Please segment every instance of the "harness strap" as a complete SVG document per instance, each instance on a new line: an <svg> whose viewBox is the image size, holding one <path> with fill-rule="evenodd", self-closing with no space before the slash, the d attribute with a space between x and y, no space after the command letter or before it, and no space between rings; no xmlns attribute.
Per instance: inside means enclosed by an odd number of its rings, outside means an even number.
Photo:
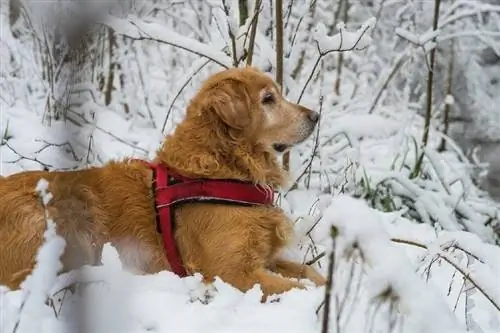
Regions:
<svg viewBox="0 0 500 333"><path fill-rule="evenodd" d="M166 168L161 167L158 165L153 165L156 172L156 195L155 200L157 212L157 223L163 236L163 241L167 259L174 273L181 277L187 276L187 273L182 263L182 260L176 244L174 232L174 211L170 205L162 205L161 194L167 192L159 190L168 188L169 184L169 179Z"/></svg>
<svg viewBox="0 0 500 333"><path fill-rule="evenodd" d="M160 164L137 160L147 165L152 169L153 175L153 194L155 198L155 205L157 228L159 233L162 233L162 237L167 259L173 272L181 277L187 276L175 239L175 218L174 211L175 205L185 202L207 202L227 204L248 205L273 205L274 197L273 189L238 180L214 179L193 179L172 173L164 166Z"/></svg>
<svg viewBox="0 0 500 333"><path fill-rule="evenodd" d="M193 180L189 181L172 184L165 188L157 188L158 208L161 208L185 201L190 201L194 200L201 201L219 201L253 205L258 204L272 204L273 198L273 193L271 189L260 187L243 182L219 180Z"/></svg>

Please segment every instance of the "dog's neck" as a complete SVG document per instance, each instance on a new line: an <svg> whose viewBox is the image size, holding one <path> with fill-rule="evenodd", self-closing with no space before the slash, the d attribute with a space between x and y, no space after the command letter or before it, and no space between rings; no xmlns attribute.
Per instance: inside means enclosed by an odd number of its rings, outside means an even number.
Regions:
<svg viewBox="0 0 500 333"><path fill-rule="evenodd" d="M157 159L180 174L190 177L237 179L274 187L280 187L284 185L286 178L286 173L278 165L276 157L262 148L244 141L234 141L227 137L221 137L221 133L215 133L203 124L187 120L178 125L173 135L167 136L163 144L157 153Z"/></svg>

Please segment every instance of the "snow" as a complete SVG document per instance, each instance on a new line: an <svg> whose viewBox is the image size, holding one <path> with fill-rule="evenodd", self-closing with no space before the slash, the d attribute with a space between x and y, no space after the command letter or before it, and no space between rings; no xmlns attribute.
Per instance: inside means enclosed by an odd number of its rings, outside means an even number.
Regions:
<svg viewBox="0 0 500 333"><path fill-rule="evenodd" d="M497 281L500 274L500 249L497 244L500 205L478 187L471 171L478 166L469 160L454 141L440 133L439 108L431 127L429 145L423 150L420 143L424 120L415 110L406 78L423 69L406 60L422 56L407 43L434 48L433 38L468 32L451 26L453 21L498 7L462 1L446 5L438 31L413 28L412 6L387 1L382 12L366 12L364 7L353 1L347 22L333 22L331 2L317 1L316 13L304 18L304 13L311 13L308 1L295 1L285 25L284 91L288 98L318 110L321 99L322 116L318 141L315 136L291 152L291 180L298 179L297 188L282 190L279 203L293 222L297 236L282 255L299 262L313 262L313 266L327 276L330 250L335 249L329 332L391 332L497 332L500 325L500 291ZM232 48L227 39L228 28L237 36L236 57L244 56L245 34L250 22L239 28L237 6L231 3L229 22L218 0L205 5L201 2L186 6L177 1L154 17L131 15L126 18L109 17L103 22L117 32L117 48L113 58L122 66L116 74L111 104L104 106L103 93L94 81L77 83L79 88L92 90L93 101L79 95L66 120L44 120L48 85L41 76L39 53L27 37L19 41L11 35L5 12L1 6L0 91L0 175L5 176L24 170L68 170L100 165L110 160L127 156L152 158L164 135L172 131L184 115L186 105L203 80L223 67L232 67ZM261 304L261 291L258 285L244 294L218 278L213 285L205 285L199 274L181 279L170 272L141 276L129 272L110 243L103 246L102 267L86 267L58 275L64 241L55 234L55 227L48 214L44 245L38 251L36 268L18 292L0 286L0 332L11 332L19 321L18 332L62 333L74 330L83 322L89 332L320 332L324 317L325 287L316 287L306 280L307 290L292 290ZM276 70L275 43L268 35L273 27L273 13L268 2L262 2L253 63L273 75ZM36 187L42 204L51 204L50 184L41 180ZM100 64L93 75L107 77L109 59L93 49ZM333 93L337 78L338 51L352 50L344 54L339 94ZM414 179L410 176L420 152L424 154L422 176ZM479 90L488 84L487 77L466 82ZM446 95L443 102L454 107L460 96ZM442 153L436 149L444 136L448 149ZM477 119L495 120L495 115L476 115ZM389 28L391 20L401 23L398 29ZM492 100L485 98L476 102L480 107ZM339 231L333 240L331 236L332 225ZM494 125L483 134L493 136ZM68 291L70 285L76 285L78 293ZM417 18L430 16L417 10ZM302 59L303 66L293 74ZM151 2L148 12L157 7Z"/></svg>
<svg viewBox="0 0 500 333"><path fill-rule="evenodd" d="M373 16L365 22L356 32L350 32L346 31L343 25L339 24L339 32L333 36L328 36L326 32L326 27L321 23L316 26L315 33L315 37L317 41L317 45L320 52L322 53L334 51L338 51L361 50L367 47L372 41L370 34L371 30L375 24L376 20Z"/></svg>
<svg viewBox="0 0 500 333"><path fill-rule="evenodd" d="M93 332L136 332L146 330L158 332L194 332L202 329L207 332L270 332L276 331L295 332L318 332L319 321L315 314L323 299L324 288L310 287L306 290L293 290L280 296L280 302L260 303L261 292L258 286L244 294L218 279L213 286L204 286L200 274L182 279L169 271L147 276L136 276L124 271L115 249L108 244L103 248L103 267L84 267L80 270L60 275L51 289L49 283L44 283L46 291L51 290L51 295L76 281L86 284L83 296L70 295L60 301L53 297L53 304L49 306L37 300L30 315L41 315L39 332L62 332L73 324L75 310L83 306L86 322ZM342 323L347 331L357 332L359 328L368 325L365 311L375 311L377 302L386 298L389 290L391 299L397 300L397 308L409 332L464 332L463 328L448 306L446 294L436 288L433 282L444 277L436 273L428 284L417 275L415 266L423 252L404 251L390 239L412 236L405 241L425 244L428 249L428 256L439 254L459 266L452 254L444 250L444 246L432 244L450 244L451 239L458 247L467 244L464 249L485 261L484 265L477 261L473 269L464 269L488 294L493 300L498 301L496 278L500 264L497 247L484 244L478 237L468 233L445 233L438 239L430 227L422 225L415 225L405 219L397 218L398 224L394 225L394 214L383 213L369 208L364 201L345 195L340 195L323 202L322 220L311 236L319 245L329 246L325 231L333 225L339 229L336 245L337 283L343 284L343 261L348 259L356 247L363 253L361 263L366 262L365 275L360 282L359 299L364 300L352 309L351 319ZM14 314L23 296L23 291L2 293L2 311ZM51 267L55 273L60 266L48 265L53 259L47 253L45 269L38 267L33 276ZM11 315L3 324L5 329L12 327L17 316ZM380 319L388 315L386 308L381 307L377 315ZM490 261L496 271L485 271ZM482 301L482 296L476 292L472 297ZM296 194L296 198L306 197L308 193ZM500 315L496 313L489 317L500 320ZM443 270L446 274L446 269L437 267L437 272ZM115 309L112 313L107 312L109 308Z"/></svg>
<svg viewBox="0 0 500 333"><path fill-rule="evenodd" d="M400 28L396 28L395 33L399 35L401 37L406 39L410 42L418 46L425 46L428 44L434 43L431 41L433 40L438 37L439 37L440 33L439 29L437 30L430 30L427 32L419 36L414 35L413 33L404 29Z"/></svg>
<svg viewBox="0 0 500 333"><path fill-rule="evenodd" d="M331 205L324 213L324 221L336 227L342 240L336 250L340 255L352 251L354 247L359 247L363 254L363 259L370 268L366 278L367 292L372 300L383 297L385 293L391 293L390 297L397 299L402 313L406 314L405 320L414 325L415 332L457 332L459 328L445 302L416 275L413 268L403 254L395 250L395 246L391 243L390 238L377 217L365 203L347 196L340 195L333 199ZM398 271L397 276L392 273ZM432 318L437 314L438 318Z"/></svg>
<svg viewBox="0 0 500 333"><path fill-rule="evenodd" d="M48 182L48 181L42 178L38 182L36 187L35 190L39 195L41 199L44 206L47 206L53 196L50 192L47 192L49 183Z"/></svg>
<svg viewBox="0 0 500 333"><path fill-rule="evenodd" d="M356 32L347 32L343 24L338 24L339 32L333 36L328 36L326 32L326 27L321 23L316 26L315 33L318 48L321 53L336 51L361 50L367 47L372 41L370 34L376 22L376 18L372 17L364 23L361 26Z"/></svg>
<svg viewBox="0 0 500 333"><path fill-rule="evenodd" d="M64 267L58 258L63 254L66 243L64 239L56 234L56 225L46 213L46 217L47 229L44 235L45 242L39 249L36 256L36 262L34 270L25 280L21 286L21 293L22 301L19 306L19 312L17 316L9 317L15 321L5 320L0 321L0 327L2 331L14 331L25 333L37 331L40 327L40 323L44 323L46 318L52 316L51 309L45 305L51 287L57 279L57 273ZM48 182L41 178L36 187L38 193L45 208L51 199L51 194L47 192ZM52 329L51 325L42 325L42 328ZM2 301L0 311L4 311L4 305ZM3 293L2 298L7 296Z"/></svg>
<svg viewBox="0 0 500 333"><path fill-rule="evenodd" d="M114 17L109 17L103 22L113 28L117 33L136 39L149 39L168 44L174 45L180 48L210 59L223 67L227 68L231 67L231 60L225 53L216 50L213 45L208 45L201 43L194 39L190 39L175 32L166 30L162 24L157 22L146 22L133 17L126 19L121 19Z"/></svg>

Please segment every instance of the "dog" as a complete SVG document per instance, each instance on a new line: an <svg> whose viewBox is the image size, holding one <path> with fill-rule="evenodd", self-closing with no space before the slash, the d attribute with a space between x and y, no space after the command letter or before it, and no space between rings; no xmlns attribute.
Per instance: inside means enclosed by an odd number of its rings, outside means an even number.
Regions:
<svg viewBox="0 0 500 333"><path fill-rule="evenodd" d="M154 173L148 164L131 158L118 161L112 161L103 166L74 171L29 171L11 175L0 180L0 283L15 290L33 269L37 249L41 246L46 225L46 214L55 221L58 234L64 238L67 244L61 260L66 271L85 265L99 265L103 245L109 242L116 248L125 267L139 274L150 274L173 269L166 255L162 235L157 229L155 222L158 213L155 207ZM266 188L276 189L286 184L287 174L279 165L277 156L310 137L318 121L319 114L302 106L289 102L281 96L279 87L269 76L254 67L226 69L208 78L188 105L185 118L164 141L156 153L155 163L165 166L174 173L192 179L229 180ZM298 279L308 279L318 285L325 285L325 278L312 267L280 258L281 252L293 235L292 223L280 208L270 205L244 205L208 202L201 200L179 205L172 209L175 226L173 238L186 274L200 273L209 284L216 276L244 292L258 283L263 291L263 301L271 294L279 294L294 288L306 288ZM48 191L54 196L44 208L34 189L42 177L48 182Z"/></svg>

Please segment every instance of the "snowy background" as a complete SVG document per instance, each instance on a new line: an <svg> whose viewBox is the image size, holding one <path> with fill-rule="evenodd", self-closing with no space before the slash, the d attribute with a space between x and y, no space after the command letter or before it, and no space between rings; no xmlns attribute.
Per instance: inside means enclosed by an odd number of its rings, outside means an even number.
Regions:
<svg viewBox="0 0 500 333"><path fill-rule="evenodd" d="M166 271L152 276L135 276L123 271L115 249L108 245L103 252L103 265L58 275L64 242L55 235L52 222L47 220L46 244L39 251L37 267L18 292L0 286L0 332L336 332L500 332L500 227L499 220L500 170L499 148L500 134L500 2L472 0L334 0L283 0L281 14L276 8L282 1L157 1L59 1L0 0L0 175L4 176L27 169L66 170L77 169L128 156L151 158L163 138L182 118L187 104L204 78L226 67L253 64L277 78L288 98L321 112L321 123L311 139L293 151L290 158L291 186L280 193L278 202L295 222L297 238L285 255L313 265L333 282L331 286L291 291L261 305L259 286L244 294L221 281L205 288L199 275L182 279ZM47 198L44 183L37 190Z"/></svg>

